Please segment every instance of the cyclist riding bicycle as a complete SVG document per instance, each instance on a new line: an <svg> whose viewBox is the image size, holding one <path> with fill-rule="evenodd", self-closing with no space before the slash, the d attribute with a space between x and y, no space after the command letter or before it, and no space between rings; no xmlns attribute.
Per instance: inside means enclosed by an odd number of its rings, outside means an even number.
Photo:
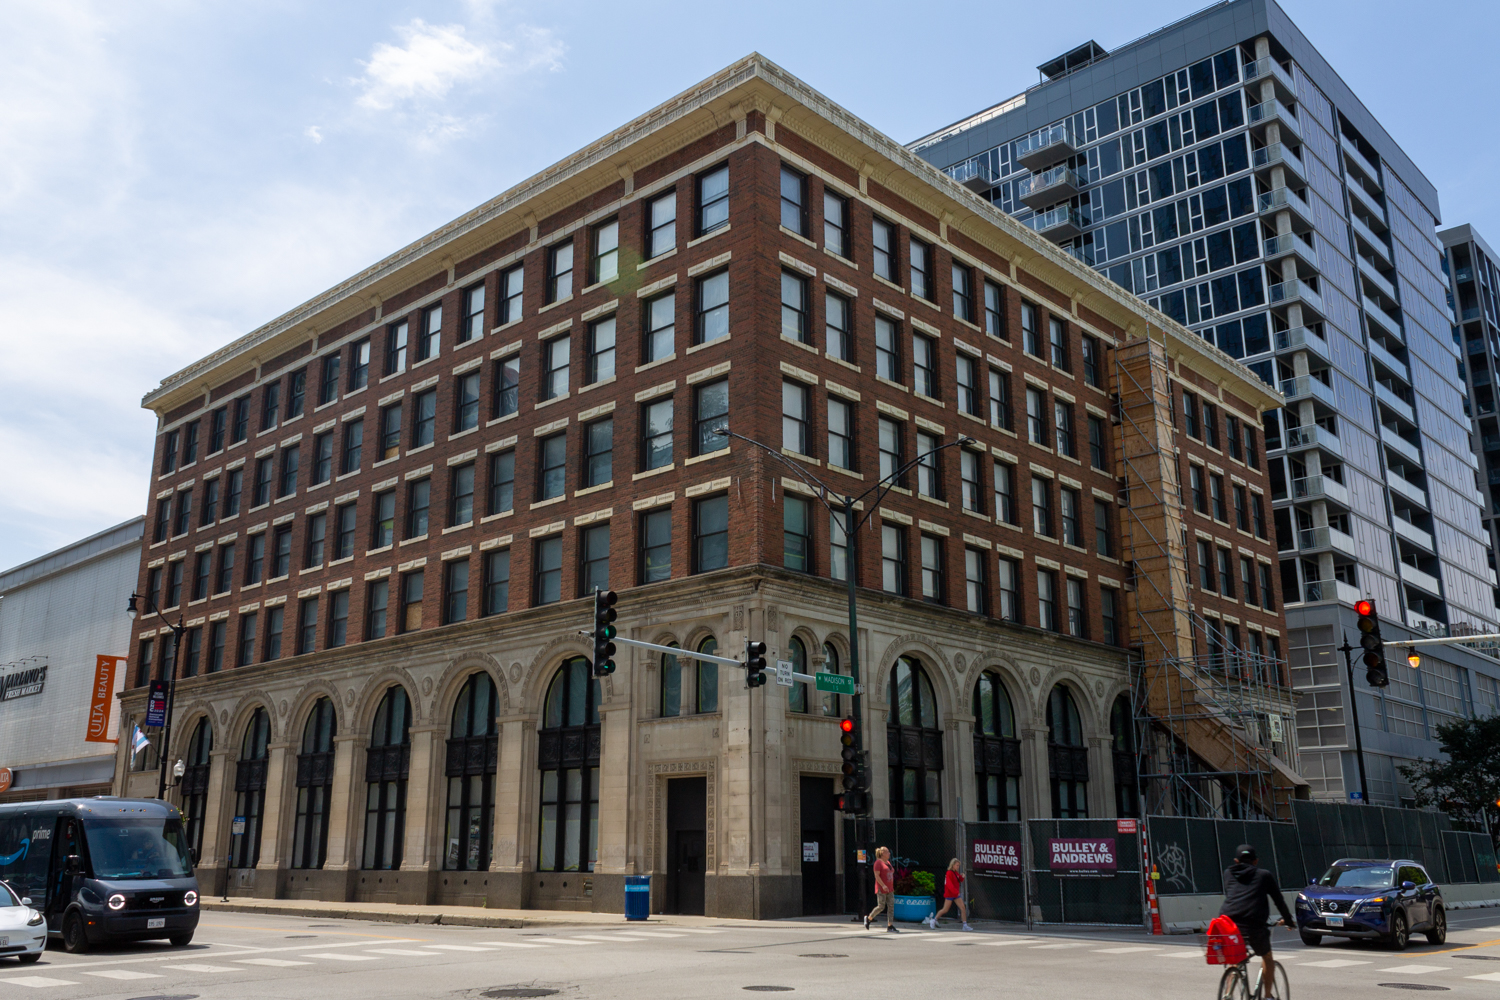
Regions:
<svg viewBox="0 0 1500 1000"><path fill-rule="evenodd" d="M1269 996L1275 981L1269 924L1269 899L1274 902L1281 915L1278 925L1295 926L1295 921L1288 909L1273 873L1257 867L1258 853L1252 845L1242 844L1236 850L1234 863L1224 873L1224 902L1220 913L1231 918L1239 928L1244 939L1255 955L1261 956L1263 965L1263 996Z"/></svg>

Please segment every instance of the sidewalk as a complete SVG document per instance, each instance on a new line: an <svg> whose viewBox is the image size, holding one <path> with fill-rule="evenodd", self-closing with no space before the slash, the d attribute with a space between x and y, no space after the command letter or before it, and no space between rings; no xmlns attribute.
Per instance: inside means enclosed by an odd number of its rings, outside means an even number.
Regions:
<svg viewBox="0 0 1500 1000"><path fill-rule="evenodd" d="M265 914L278 916L368 920L378 922L500 928L621 926L627 923L623 914L580 911L522 909L492 909L480 907L277 899L232 897L229 903L203 897L199 908L206 911ZM695 916L654 914L646 921L630 921L632 925L681 926L722 926L727 923L762 924L766 922Z"/></svg>

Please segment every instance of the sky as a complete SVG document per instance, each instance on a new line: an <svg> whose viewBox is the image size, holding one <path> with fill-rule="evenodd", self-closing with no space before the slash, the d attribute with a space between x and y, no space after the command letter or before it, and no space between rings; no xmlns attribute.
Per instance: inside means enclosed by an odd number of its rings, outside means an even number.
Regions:
<svg viewBox="0 0 1500 1000"><path fill-rule="evenodd" d="M140 398L162 379L526 178L750 52L757 50L888 135L905 143L1036 83L1036 66L1090 39L1110 49L1201 8L1197 0L1071 0L1065 8L1035 0L969 4L746 2L531 3L524 0L256 0L246 3L175 0L0 0L7 42L0 83L0 568L14 566L145 512L156 422ZM1439 189L1446 226L1468 221L1500 246L1500 188L1493 182L1500 132L1490 122L1497 88L1488 72L1500 9L1492 0L1415 4L1385 0L1282 0L1284 8Z"/></svg>

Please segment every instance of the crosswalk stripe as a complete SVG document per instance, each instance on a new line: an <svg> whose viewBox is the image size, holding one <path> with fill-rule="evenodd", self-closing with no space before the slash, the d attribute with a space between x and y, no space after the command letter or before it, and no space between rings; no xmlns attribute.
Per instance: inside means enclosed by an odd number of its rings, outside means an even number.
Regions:
<svg viewBox="0 0 1500 1000"><path fill-rule="evenodd" d="M1169 950L1169 954L1158 957L1182 959L1197 959L1201 961L1205 960L1204 952L1195 948L1190 949L1186 948L1177 947Z"/></svg>
<svg viewBox="0 0 1500 1000"><path fill-rule="evenodd" d="M1076 941L1070 941L1068 942L1058 942L1031 946L1032 950L1055 949L1062 949L1085 946L1090 942Z"/></svg>
<svg viewBox="0 0 1500 1000"><path fill-rule="evenodd" d="M643 938L664 939L675 938L683 936L682 934L673 932L655 931L633 931L632 934Z"/></svg>
<svg viewBox="0 0 1500 1000"><path fill-rule="evenodd" d="M1340 968L1358 965L1373 964L1372 962L1363 960L1335 959L1329 959L1327 960L1302 963L1299 968L1313 967L1322 968Z"/></svg>
<svg viewBox="0 0 1500 1000"><path fill-rule="evenodd" d="M1037 939L1031 938L1000 938L1002 939L983 941L979 943L988 946L1005 946L1025 944L1033 944Z"/></svg>
<svg viewBox="0 0 1500 1000"><path fill-rule="evenodd" d="M116 980L133 980L151 978L163 978L158 974L148 973L122 969L92 971L82 970L82 974Z"/></svg>
<svg viewBox="0 0 1500 1000"><path fill-rule="evenodd" d="M38 976L22 976L18 977L0 979L0 983L33 988L80 985L77 982Z"/></svg>
<svg viewBox="0 0 1500 1000"><path fill-rule="evenodd" d="M674 931L683 933L694 934L716 934L721 933L721 930L701 928L673 927Z"/></svg>
<svg viewBox="0 0 1500 1000"><path fill-rule="evenodd" d="M526 942L500 941L481 942L481 944L491 947L528 948L546 948L545 944L537 944Z"/></svg>
<svg viewBox="0 0 1500 1000"><path fill-rule="evenodd" d="M562 944L582 946L587 946L590 942L566 938L537 936L531 938L531 942L546 944Z"/></svg>
<svg viewBox="0 0 1500 1000"><path fill-rule="evenodd" d="M632 942L646 939L642 936L637 934L613 933L612 934L574 935L575 938L583 940L602 942L608 942L621 941Z"/></svg>
<svg viewBox="0 0 1500 1000"><path fill-rule="evenodd" d="M203 973L227 972L234 971L243 971L233 967L204 964L180 964L176 965L164 965L163 968L175 970Z"/></svg>
<svg viewBox="0 0 1500 1000"><path fill-rule="evenodd" d="M388 948L370 948L366 951L371 954L418 957L419 956L430 956L439 955L440 952L435 951L412 949Z"/></svg>
<svg viewBox="0 0 1500 1000"><path fill-rule="evenodd" d="M1155 951L1159 949L1152 946L1127 946L1122 947L1099 949L1095 949L1095 953L1108 954L1122 954Z"/></svg>
<svg viewBox="0 0 1500 1000"><path fill-rule="evenodd" d="M370 961L378 960L375 956L344 953L331 953L326 953L308 954L309 958L354 962Z"/></svg>
<svg viewBox="0 0 1500 1000"><path fill-rule="evenodd" d="M1384 968L1377 971L1385 973L1422 974L1443 971L1448 971L1451 967L1436 966L1415 964Z"/></svg>
<svg viewBox="0 0 1500 1000"><path fill-rule="evenodd" d="M1500 982L1500 972L1468 976L1464 978L1470 979L1495 982Z"/></svg>
<svg viewBox="0 0 1500 1000"><path fill-rule="evenodd" d="M309 965L314 964L309 962L264 958L253 958L249 959L231 959L237 963L277 968Z"/></svg>
<svg viewBox="0 0 1500 1000"><path fill-rule="evenodd" d="M487 950L483 947L468 945L444 944L435 944L428 947L448 951L475 952L482 952Z"/></svg>

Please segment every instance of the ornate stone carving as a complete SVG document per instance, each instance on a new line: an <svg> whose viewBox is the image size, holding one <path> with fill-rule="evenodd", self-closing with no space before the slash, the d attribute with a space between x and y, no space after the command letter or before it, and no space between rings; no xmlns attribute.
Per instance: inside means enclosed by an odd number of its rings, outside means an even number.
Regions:
<svg viewBox="0 0 1500 1000"><path fill-rule="evenodd" d="M966 658L960 653L955 655L953 663L955 672L958 677L962 678L966 669Z"/></svg>
<svg viewBox="0 0 1500 1000"><path fill-rule="evenodd" d="M741 604L734 607L733 616L733 625L732 627L734 631L744 631L745 625L745 606Z"/></svg>
<svg viewBox="0 0 1500 1000"><path fill-rule="evenodd" d="M221 711L220 717L221 721L221 725L227 725L229 718L229 711L226 709Z"/></svg>
<svg viewBox="0 0 1500 1000"><path fill-rule="evenodd" d="M1039 686L1041 682L1041 675L1039 669L1036 667L1032 667L1029 673L1029 679L1032 686L1035 687Z"/></svg>
<svg viewBox="0 0 1500 1000"><path fill-rule="evenodd" d="M345 703L347 707L352 707L355 701L356 693L353 688L348 688L345 693Z"/></svg>
<svg viewBox="0 0 1500 1000"><path fill-rule="evenodd" d="M665 847L662 838L665 827L665 788L668 777L701 774L706 777L706 848L705 871L711 874L717 872L716 797L716 778L717 760L710 759L699 761L664 762L649 764L647 771L651 778L651 807L648 815L647 844L652 848L647 868L653 873L664 871L666 862Z"/></svg>
<svg viewBox="0 0 1500 1000"><path fill-rule="evenodd" d="M522 665L518 662L514 662L509 669L509 677L512 684L516 684L520 682L522 675Z"/></svg>
<svg viewBox="0 0 1500 1000"><path fill-rule="evenodd" d="M422 690L424 695L430 694L433 687L433 681L430 675L422 679Z"/></svg>
<svg viewBox="0 0 1500 1000"><path fill-rule="evenodd" d="M287 700L283 699L279 705L279 714L284 717L288 715L289 707Z"/></svg>
<svg viewBox="0 0 1500 1000"><path fill-rule="evenodd" d="M778 609L774 606L768 606L765 611L766 623L766 630L769 632L778 632Z"/></svg>
<svg viewBox="0 0 1500 1000"><path fill-rule="evenodd" d="M1095 686L1096 696L1103 698L1105 687L1103 680L1097 680Z"/></svg>

